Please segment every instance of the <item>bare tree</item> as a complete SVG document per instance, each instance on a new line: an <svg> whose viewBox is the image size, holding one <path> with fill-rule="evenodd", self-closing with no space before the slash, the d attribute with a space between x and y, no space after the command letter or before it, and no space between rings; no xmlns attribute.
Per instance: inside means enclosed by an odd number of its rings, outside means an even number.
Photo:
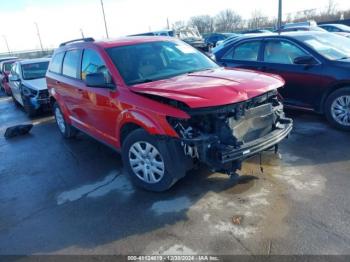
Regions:
<svg viewBox="0 0 350 262"><path fill-rule="evenodd" d="M190 18L189 25L190 25L197 28L200 34L206 33L210 33L214 31L214 20L211 16L207 15L202 15L200 16L195 16Z"/></svg>
<svg viewBox="0 0 350 262"><path fill-rule="evenodd" d="M325 11L325 14L329 15L333 15L337 13L337 5L334 0L329 0Z"/></svg>
<svg viewBox="0 0 350 262"><path fill-rule="evenodd" d="M231 9L227 9L222 11L215 17L215 30L218 32L231 32L236 30L242 26L242 17Z"/></svg>
<svg viewBox="0 0 350 262"><path fill-rule="evenodd" d="M248 21L248 28L250 29L254 29L266 27L270 25L268 17L263 15L265 14L258 10L254 10L252 14L250 19Z"/></svg>

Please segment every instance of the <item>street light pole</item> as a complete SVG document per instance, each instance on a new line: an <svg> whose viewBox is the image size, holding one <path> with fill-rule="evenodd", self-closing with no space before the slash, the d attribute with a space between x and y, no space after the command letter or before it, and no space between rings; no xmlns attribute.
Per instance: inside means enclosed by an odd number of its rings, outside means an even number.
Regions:
<svg viewBox="0 0 350 262"><path fill-rule="evenodd" d="M44 51L43 47L40 33L39 28L37 23L36 22L34 23L36 27L37 33L39 39L41 50Z"/></svg>
<svg viewBox="0 0 350 262"><path fill-rule="evenodd" d="M107 38L109 38L107 26L105 14L103 2L103 0L100 0L101 4L102 10L104 21L105 29Z"/></svg>
<svg viewBox="0 0 350 262"><path fill-rule="evenodd" d="M7 39L5 35L3 35L3 38L5 42L6 46L8 50L8 53L11 54L11 53L8 43Z"/></svg>
<svg viewBox="0 0 350 262"><path fill-rule="evenodd" d="M279 33L281 32L282 22L282 0L277 0L279 1L278 14L278 20L277 27L278 27L277 29Z"/></svg>
<svg viewBox="0 0 350 262"><path fill-rule="evenodd" d="M85 37L82 29L80 27L80 30L83 40Z"/></svg>

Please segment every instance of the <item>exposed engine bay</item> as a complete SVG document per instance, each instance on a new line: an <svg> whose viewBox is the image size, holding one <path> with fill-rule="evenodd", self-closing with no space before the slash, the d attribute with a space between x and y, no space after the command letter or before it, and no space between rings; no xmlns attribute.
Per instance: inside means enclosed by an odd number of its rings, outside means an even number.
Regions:
<svg viewBox="0 0 350 262"><path fill-rule="evenodd" d="M242 160L275 146L284 138L289 134L292 128L292 120L284 117L283 106L279 101L277 97L277 89L269 92L246 101L229 105L214 107L194 109L187 108L182 106L182 110L186 111L192 118L185 120L168 117L169 122L177 132L181 139L181 144L186 155L202 163L206 164L216 171L222 171L231 174L240 168Z"/></svg>

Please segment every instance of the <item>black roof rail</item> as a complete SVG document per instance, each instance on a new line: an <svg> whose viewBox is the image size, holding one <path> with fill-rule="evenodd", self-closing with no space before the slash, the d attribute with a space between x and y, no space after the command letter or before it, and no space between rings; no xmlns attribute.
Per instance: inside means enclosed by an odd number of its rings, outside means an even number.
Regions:
<svg viewBox="0 0 350 262"><path fill-rule="evenodd" d="M59 46L60 47L64 46L70 43L82 41L83 42L93 42L95 41L94 38L90 37L86 38L84 38L76 39L61 43Z"/></svg>

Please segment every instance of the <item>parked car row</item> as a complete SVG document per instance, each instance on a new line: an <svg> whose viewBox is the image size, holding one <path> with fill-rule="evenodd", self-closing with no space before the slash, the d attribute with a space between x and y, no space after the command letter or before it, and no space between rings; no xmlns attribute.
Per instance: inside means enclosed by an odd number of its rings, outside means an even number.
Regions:
<svg viewBox="0 0 350 262"><path fill-rule="evenodd" d="M30 115L43 106L52 108L59 131L66 138L71 138L81 131L121 152L125 168L135 184L148 190L157 191L167 190L185 175L187 171L199 165L205 165L212 170L234 175L244 160L265 150L277 148L278 144L291 133L293 124L291 119L285 117L282 101L286 106L325 114L330 123L343 130L350 130L350 39L326 32L301 32L235 35L214 50L216 63L207 56L190 45L173 37L138 36L105 41L96 41L92 38L78 39L63 43L55 51L49 64L49 59L14 61L8 76L10 88L15 102L22 105Z"/></svg>
<svg viewBox="0 0 350 262"><path fill-rule="evenodd" d="M11 58L1 62L0 64L1 74L1 85L6 94L13 97L15 104L23 107L28 116L32 117L36 115L39 110L43 110L45 111L50 110L49 99L49 95L45 77L50 59L48 58L19 60L18 58Z"/></svg>

